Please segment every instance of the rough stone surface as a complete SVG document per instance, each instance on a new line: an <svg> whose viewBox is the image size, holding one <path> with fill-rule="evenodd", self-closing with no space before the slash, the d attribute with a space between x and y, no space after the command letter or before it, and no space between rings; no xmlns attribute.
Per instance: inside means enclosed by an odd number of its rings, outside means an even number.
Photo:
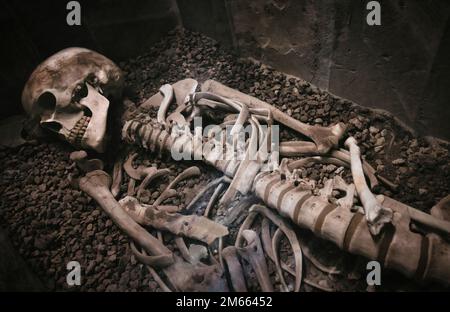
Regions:
<svg viewBox="0 0 450 312"><path fill-rule="evenodd" d="M450 111L448 104L450 92L447 87L450 77L448 54L450 50L450 3L443 1L435 1L427 2L418 0L408 1L401 0L381 2L381 26L368 26L366 22L367 11L366 6L368 1L336 0L331 1L299 0L257 0L243 1L235 0L229 2L229 15L232 19L236 45L243 54L257 59L287 73L298 76L325 90L354 101L364 106L388 110L396 116L418 131L444 138L450 139L450 127L448 122Z"/></svg>

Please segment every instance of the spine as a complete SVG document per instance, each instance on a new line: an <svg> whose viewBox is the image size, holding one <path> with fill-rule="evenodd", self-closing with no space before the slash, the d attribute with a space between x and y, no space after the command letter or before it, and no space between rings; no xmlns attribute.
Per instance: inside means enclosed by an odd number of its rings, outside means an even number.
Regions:
<svg viewBox="0 0 450 312"><path fill-rule="evenodd" d="M254 192L265 204L291 220L300 227L311 230L315 235L334 243L340 248L353 254L363 256L369 259L379 261L384 267L396 270L408 277L421 281L430 279L450 286L450 245L436 234L423 235L410 231L410 225L411 221L407 213L396 211L393 223L387 226L382 234L376 237L372 236L363 214L352 212L340 206L332 204L320 196L314 196L311 191L307 191L282 178L280 174L276 172L269 173L264 172L257 175L253 184ZM196 153L191 143L193 138L188 135L173 136L159 124L153 122L145 124L134 121L129 121L123 126L122 139L128 143L134 144L157 153L170 152L173 148L192 156ZM232 178L239 166L240 161L213 160L204 155L205 162Z"/></svg>

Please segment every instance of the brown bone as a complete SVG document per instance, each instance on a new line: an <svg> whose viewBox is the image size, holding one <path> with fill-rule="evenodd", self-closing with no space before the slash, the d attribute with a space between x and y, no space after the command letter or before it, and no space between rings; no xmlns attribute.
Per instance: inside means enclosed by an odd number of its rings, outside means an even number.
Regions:
<svg viewBox="0 0 450 312"><path fill-rule="evenodd" d="M150 260L149 265L161 267L173 288L178 291L228 291L223 271L219 265L192 264L185 262L180 258L176 256L166 247L131 218L121 207L110 192L111 179L107 173L99 170L96 170L89 173L80 180L80 188L95 200L108 215L126 234L143 248L150 256L142 255L144 259Z"/></svg>
<svg viewBox="0 0 450 312"><path fill-rule="evenodd" d="M345 133L346 127L342 122L329 127L313 126L303 123L298 120L293 118L277 109L272 105L253 97L230 88L213 80L207 80L202 85L202 91L209 92L246 104L248 107L258 109L265 109L270 111L276 121L312 139L316 145L319 154L324 154L334 147L338 146L340 140Z"/></svg>
<svg viewBox="0 0 450 312"><path fill-rule="evenodd" d="M231 283L235 292L247 292L247 289L242 268L237 255L237 248L233 246L229 246L222 250L222 255L227 265L228 271L230 275Z"/></svg>
<svg viewBox="0 0 450 312"><path fill-rule="evenodd" d="M169 213L163 206L161 209L157 206L145 205L140 204L135 198L127 196L119 202L123 209L133 216L133 219L138 221L141 225L148 225L154 227L155 229L168 231L176 235L181 235L202 241L210 245L218 238L228 235L228 231L227 228L202 216L190 215L183 215L176 213Z"/></svg>
<svg viewBox="0 0 450 312"><path fill-rule="evenodd" d="M278 210L281 214L290 218L301 227L312 230L316 235L334 243L344 250L381 262L385 267L394 269L409 277L415 277L426 280L435 280L445 284L450 284L450 268L447 263L450 256L450 247L447 242L433 236L425 236L412 232L409 227L414 215L396 210L384 201L383 205L395 211L393 221L378 238L374 238L368 230L367 223L362 214L351 212L348 208L337 206L318 196L314 196L310 191L303 190L289 181L283 180L280 174L276 172L270 173L265 172L259 174L254 180L253 189L257 196L263 200L269 207ZM149 138L147 146L153 151L162 150L168 152L175 146L180 147L189 137L172 138L169 132L163 130L158 132L158 138ZM155 129L161 128L153 121L148 124L142 124L136 121L129 121L123 128L123 138L128 142L143 146L144 139L135 131L140 127L151 127ZM205 157L208 164L212 165L229 177L233 177L239 165L239 161L225 161L209 159ZM348 163L349 154L341 151L333 151L329 156L342 160L335 152L339 152ZM185 150L192 155L192 149Z"/></svg>
<svg viewBox="0 0 450 312"><path fill-rule="evenodd" d="M160 257L162 265L166 266L172 264L174 261L172 252L132 219L121 207L110 192L111 179L108 174L103 171L98 170L87 173L85 177L81 178L79 184L81 189L94 199L115 223L130 237L141 246L142 246L147 253Z"/></svg>
<svg viewBox="0 0 450 312"><path fill-rule="evenodd" d="M259 283L263 292L274 292L273 287L270 279L266 261L264 255L262 247L261 242L258 235L255 231L251 230L243 230L241 234L247 243L246 247L238 247L237 249L240 255L250 263L255 273Z"/></svg>

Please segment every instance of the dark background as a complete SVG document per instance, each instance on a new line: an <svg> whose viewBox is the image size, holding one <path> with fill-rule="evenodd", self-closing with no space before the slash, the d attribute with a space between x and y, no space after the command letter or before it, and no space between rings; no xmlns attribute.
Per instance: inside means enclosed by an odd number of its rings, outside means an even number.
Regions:
<svg viewBox="0 0 450 312"><path fill-rule="evenodd" d="M350 99L361 105L388 110L420 133L450 139L450 23L450 2L443 0L400 0L382 1L382 26L370 27L366 24L366 0L159 0L102 0L80 1L82 9L82 26L67 26L66 21L66 0L20 1L0 0L0 33L2 44L0 63L0 95L2 100L0 117L21 112L20 97L21 90L31 72L42 60L65 47L81 46L93 49L116 61L139 55L169 31L180 26L201 32L220 41L224 46L234 49L242 56L250 56L289 74L293 74L335 94Z"/></svg>

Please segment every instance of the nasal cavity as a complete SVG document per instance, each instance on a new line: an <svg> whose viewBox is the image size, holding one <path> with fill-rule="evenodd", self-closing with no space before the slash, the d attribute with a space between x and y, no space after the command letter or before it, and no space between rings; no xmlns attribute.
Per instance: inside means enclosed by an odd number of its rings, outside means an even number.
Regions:
<svg viewBox="0 0 450 312"><path fill-rule="evenodd" d="M37 103L40 108L47 111L54 111L56 106L56 99L54 95L50 92L45 92L38 98L38 102Z"/></svg>

